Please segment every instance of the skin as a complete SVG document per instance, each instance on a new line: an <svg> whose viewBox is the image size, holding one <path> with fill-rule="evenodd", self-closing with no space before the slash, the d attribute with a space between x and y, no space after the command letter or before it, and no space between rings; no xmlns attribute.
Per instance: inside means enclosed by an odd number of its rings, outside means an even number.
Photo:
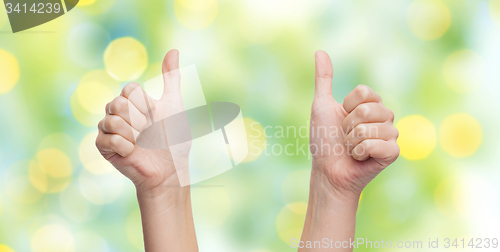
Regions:
<svg viewBox="0 0 500 252"><path fill-rule="evenodd" d="M354 240L356 215L360 194L367 184L389 165L395 161L399 155L399 148L397 144L398 131L393 125L394 113L383 105L380 96L367 86L362 85L358 86L344 98L344 104L336 102L332 95L332 86L333 70L330 58L325 51L317 51L315 57L316 64L315 93L311 115L311 131L310 142L313 159L311 175L309 203L301 241L320 241L324 238L335 241L345 241ZM302 243L298 251L331 251L332 248L306 248L306 243ZM340 251L352 251L352 248L333 249Z"/></svg>
<svg viewBox="0 0 500 252"><path fill-rule="evenodd" d="M179 177L183 175L183 179L189 179L187 162L190 146L189 142L182 145L181 151L177 150L175 154L177 158L177 168L174 164L171 151L167 148L163 149L147 149L139 147L136 143L137 137L141 132L153 123L184 110L180 91L179 54L177 50L170 50L165 57L162 66L164 85L164 92L160 100L155 100L145 94L138 83L129 83L123 89L120 95L106 105L106 117L98 124L99 132L96 141L96 145L102 155L118 170L132 181L136 187L138 201L140 206L145 245L145 251L150 252L159 252L198 251L191 204L190 186L181 187ZM162 136L165 142L165 146L168 146L167 139L162 132L158 132L158 136Z"/></svg>

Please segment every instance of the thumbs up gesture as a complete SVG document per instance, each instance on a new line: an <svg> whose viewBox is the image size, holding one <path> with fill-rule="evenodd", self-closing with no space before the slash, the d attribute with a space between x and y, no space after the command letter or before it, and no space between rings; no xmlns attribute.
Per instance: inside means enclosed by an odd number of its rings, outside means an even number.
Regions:
<svg viewBox="0 0 500 252"><path fill-rule="evenodd" d="M333 192L349 197L358 198L364 187L387 166L396 160L399 154L399 148L397 144L398 131L393 125L394 116L393 112L384 106L380 96L367 86L359 85L345 97L343 104L336 101L332 95L332 84L333 70L331 61L327 53L323 51L318 51L315 56L316 60L315 93L314 101L312 106L310 136L310 150L313 157L313 170L318 176Z"/></svg>
<svg viewBox="0 0 500 252"><path fill-rule="evenodd" d="M138 83L129 83L123 89L121 94L105 106L106 116L98 123L99 132L96 142L96 146L104 157L135 184L139 192L151 194L162 193L165 187L179 186L178 174L172 158L172 154L168 147L166 135L161 128L149 132L149 140L161 142L163 147L146 149L137 145L138 136L147 128L153 124L171 115L184 111L184 107L180 91L179 54L177 50L172 50L167 53L163 62L162 68L164 83L164 91L161 99L155 100L147 95ZM189 145L185 154L186 165L189 151ZM156 136L151 136L152 132Z"/></svg>
<svg viewBox="0 0 500 252"><path fill-rule="evenodd" d="M184 142L172 149L169 147L163 119L175 114L179 115L185 110L180 90L179 55L178 50L170 50L165 57L162 67L164 86L163 95L159 100L155 100L148 96L138 83L129 83L123 89L120 95L106 105L106 117L98 124L99 132L96 141L96 145L102 155L118 170L132 181L136 187L143 227L145 250L151 252L198 251L193 219L189 186L181 187L180 175L184 180L189 179L188 156L191 145L190 141ZM176 117L181 119L176 128L186 126L187 121L183 122L182 116Z"/></svg>

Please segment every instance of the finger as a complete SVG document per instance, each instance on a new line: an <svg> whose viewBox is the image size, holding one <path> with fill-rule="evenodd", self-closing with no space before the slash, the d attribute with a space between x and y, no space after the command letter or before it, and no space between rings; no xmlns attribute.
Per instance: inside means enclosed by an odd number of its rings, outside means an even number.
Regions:
<svg viewBox="0 0 500 252"><path fill-rule="evenodd" d="M130 155L134 149L134 144L127 140L123 137L117 134L107 134L101 131L100 131L98 136L96 140L96 145L99 150L106 152L113 152L118 154L123 157Z"/></svg>
<svg viewBox="0 0 500 252"><path fill-rule="evenodd" d="M363 103L376 102L374 103L381 102L381 97L376 93L369 87L365 85L359 85L345 97L343 105L347 113L349 113L353 111L357 106Z"/></svg>
<svg viewBox="0 0 500 252"><path fill-rule="evenodd" d="M131 101L138 110L144 115L148 116L154 112L155 108L155 100L148 95L142 88L140 84L132 82L127 84L123 89L121 95Z"/></svg>
<svg viewBox="0 0 500 252"><path fill-rule="evenodd" d="M319 51L315 52L315 63L316 67L315 80L315 97L319 97L323 95L332 95L332 85L333 69L330 57L325 51Z"/></svg>
<svg viewBox="0 0 500 252"><path fill-rule="evenodd" d="M168 52L165 57L163 61L162 67L162 71L164 80L164 94L170 92L180 93L180 83L179 60L179 54L178 50L174 49Z"/></svg>
<svg viewBox="0 0 500 252"><path fill-rule="evenodd" d="M394 120L394 115L392 111L388 109L380 103L362 103L356 107L353 111L346 116L342 123L342 128L345 134L349 134L351 130L359 124L364 123L380 123L388 121L392 123L393 118Z"/></svg>
<svg viewBox="0 0 500 252"><path fill-rule="evenodd" d="M394 140L387 141L379 139L365 139L353 149L352 153L352 157L356 160L360 161L364 161L369 158L373 158L373 159L380 167L384 168L396 160L399 155L399 147L396 141Z"/></svg>
<svg viewBox="0 0 500 252"><path fill-rule="evenodd" d="M145 129L148 125L148 121L146 115L139 111L137 107L129 100L122 96L117 96L113 101L109 103L108 115L115 115L120 117L127 123L139 132Z"/></svg>
<svg viewBox="0 0 500 252"><path fill-rule="evenodd" d="M103 131L104 133L109 134L116 134L120 135L130 142L135 144L136 139L139 134L139 132L130 126L122 117L115 115L107 115L99 124L99 129Z"/></svg>
<svg viewBox="0 0 500 252"><path fill-rule="evenodd" d="M366 139L379 139L388 141L389 140L394 140L398 138L399 133L397 129L390 123L376 123L358 124L344 139L344 143L350 152L352 152L353 148L359 144Z"/></svg>

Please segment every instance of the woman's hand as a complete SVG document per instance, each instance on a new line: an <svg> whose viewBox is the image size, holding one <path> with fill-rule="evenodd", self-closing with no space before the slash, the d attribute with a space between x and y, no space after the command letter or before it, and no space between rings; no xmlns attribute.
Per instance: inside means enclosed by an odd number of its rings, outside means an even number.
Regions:
<svg viewBox="0 0 500 252"><path fill-rule="evenodd" d="M179 55L177 50L171 50L165 57L162 68L164 83L164 91L160 100L154 100L145 93L138 83L129 83L123 88L122 93L106 106L106 117L98 124L99 132L96 141L96 145L103 156L123 174L133 182L137 189L137 195L141 213L145 245L145 251L150 252L159 252L198 251L193 219L190 194L190 186L181 187L181 185L189 185L189 177L188 158L190 147L190 141L169 148L168 141L168 133L165 129L164 119L170 116L185 111L180 91ZM142 145L138 146L137 141L141 141ZM140 133L147 133L143 135L138 139ZM187 125L175 125L178 127Z"/></svg>

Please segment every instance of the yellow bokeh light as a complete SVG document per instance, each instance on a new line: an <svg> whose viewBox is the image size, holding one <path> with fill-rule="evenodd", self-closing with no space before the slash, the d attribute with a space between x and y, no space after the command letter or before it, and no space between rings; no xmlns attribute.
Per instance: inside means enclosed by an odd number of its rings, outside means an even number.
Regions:
<svg viewBox="0 0 500 252"><path fill-rule="evenodd" d="M397 141L400 148L400 154L407 159L412 160L417 160L426 158L434 149L436 144L436 130L432 122L420 115L410 115L412 116L407 116L398 121L396 127L399 131L399 137Z"/></svg>
<svg viewBox="0 0 500 252"><path fill-rule="evenodd" d="M93 4L97 1L95 0L79 0L78 3L77 7L78 5L79 7L83 6L88 6Z"/></svg>
<svg viewBox="0 0 500 252"><path fill-rule="evenodd" d="M409 27L415 36L423 40L433 40L442 37L449 28L451 24L451 14L448 7L440 0L416 0L409 6L408 17Z"/></svg>
<svg viewBox="0 0 500 252"><path fill-rule="evenodd" d="M480 124L473 116L463 113L449 115L442 123L439 130L439 137L442 148L449 154L455 157L464 157L472 155L478 149L482 142L482 129Z"/></svg>
<svg viewBox="0 0 500 252"><path fill-rule="evenodd" d="M493 19L496 23L498 25L500 25L500 1L496 0L490 0L489 3L489 10L491 15Z"/></svg>
<svg viewBox="0 0 500 252"><path fill-rule="evenodd" d="M478 89L485 80L486 76L486 71L485 64L480 56L475 52L468 50L462 50L453 53L449 56L444 65L443 71L446 82L454 91L461 93L469 93Z"/></svg>
<svg viewBox="0 0 500 252"><path fill-rule="evenodd" d="M99 131L95 131L86 135L82 141L79 148L79 154L81 162L86 169L92 173L97 175L106 174L112 173L115 169L108 161L104 159L98 150L95 144L95 141Z"/></svg>
<svg viewBox="0 0 500 252"><path fill-rule="evenodd" d="M266 147L266 138L264 130L261 124L251 118L244 118L244 123L246 132L248 148L248 154L246 158L245 158L243 162L250 162L255 160L263 154Z"/></svg>
<svg viewBox="0 0 500 252"><path fill-rule="evenodd" d="M0 252L15 252L15 251L6 245L4 244L0 244Z"/></svg>
<svg viewBox="0 0 500 252"><path fill-rule="evenodd" d="M8 52L0 48L0 95L9 92L15 85L18 82L20 74L19 65L17 60L15 56Z"/></svg>
<svg viewBox="0 0 500 252"><path fill-rule="evenodd" d="M29 169L29 178L33 186L41 192L48 193L57 193L63 191L71 182L73 170L72 164L70 159L66 154L59 150L54 148L39 150L34 161L30 162Z"/></svg>
<svg viewBox="0 0 500 252"><path fill-rule="evenodd" d="M97 70L89 73L84 76L78 86L74 93L76 96L78 101L82 106L86 110L90 113L95 114L104 114L104 109L105 105L113 99L117 95L117 90L119 90L119 83L111 78L106 72L101 70Z"/></svg>
<svg viewBox="0 0 500 252"><path fill-rule="evenodd" d="M191 30L199 30L207 27L211 25L215 19L217 15L218 11L217 0L176 0L174 3L174 12L177 19L183 26Z"/></svg>
<svg viewBox="0 0 500 252"><path fill-rule="evenodd" d="M35 232L31 240L31 247L33 252L74 252L75 250L73 235L64 227L58 224L50 224L52 225L47 225L40 228Z"/></svg>
<svg viewBox="0 0 500 252"><path fill-rule="evenodd" d="M143 249L144 247L143 235L142 228L141 218L139 209L135 209L129 216L126 221L126 233L129 240L132 245L137 249Z"/></svg>
<svg viewBox="0 0 500 252"><path fill-rule="evenodd" d="M86 126L96 126L98 122L105 116L105 105L113 100L115 96L118 96L120 92L120 83L113 78L104 70L96 70L90 72L83 76L71 98L70 104L73 115L78 121Z"/></svg>
<svg viewBox="0 0 500 252"><path fill-rule="evenodd" d="M113 40L106 49L104 55L104 61L105 67L109 74L119 81L131 81L136 79L142 75L148 65L148 58L146 49L143 44L131 37L126 37Z"/></svg>
<svg viewBox="0 0 500 252"><path fill-rule="evenodd" d="M282 241L290 245L290 240L293 238L300 240L304 223L307 210L307 203L303 202L295 202L286 205L279 213L276 219L276 226L278 234Z"/></svg>
<svg viewBox="0 0 500 252"><path fill-rule="evenodd" d="M57 149L52 148L50 149L45 149L38 152L36 156L41 169L44 172L50 176L57 178L67 177L72 175L73 167L72 169L71 160L63 152Z"/></svg>
<svg viewBox="0 0 500 252"><path fill-rule="evenodd" d="M436 207L440 214L447 218L452 219L456 218L460 216L466 216L467 212L465 207L464 196L464 186L463 188L464 181L461 181L459 178L453 177L447 178L440 182L435 191L434 198L435 203Z"/></svg>

